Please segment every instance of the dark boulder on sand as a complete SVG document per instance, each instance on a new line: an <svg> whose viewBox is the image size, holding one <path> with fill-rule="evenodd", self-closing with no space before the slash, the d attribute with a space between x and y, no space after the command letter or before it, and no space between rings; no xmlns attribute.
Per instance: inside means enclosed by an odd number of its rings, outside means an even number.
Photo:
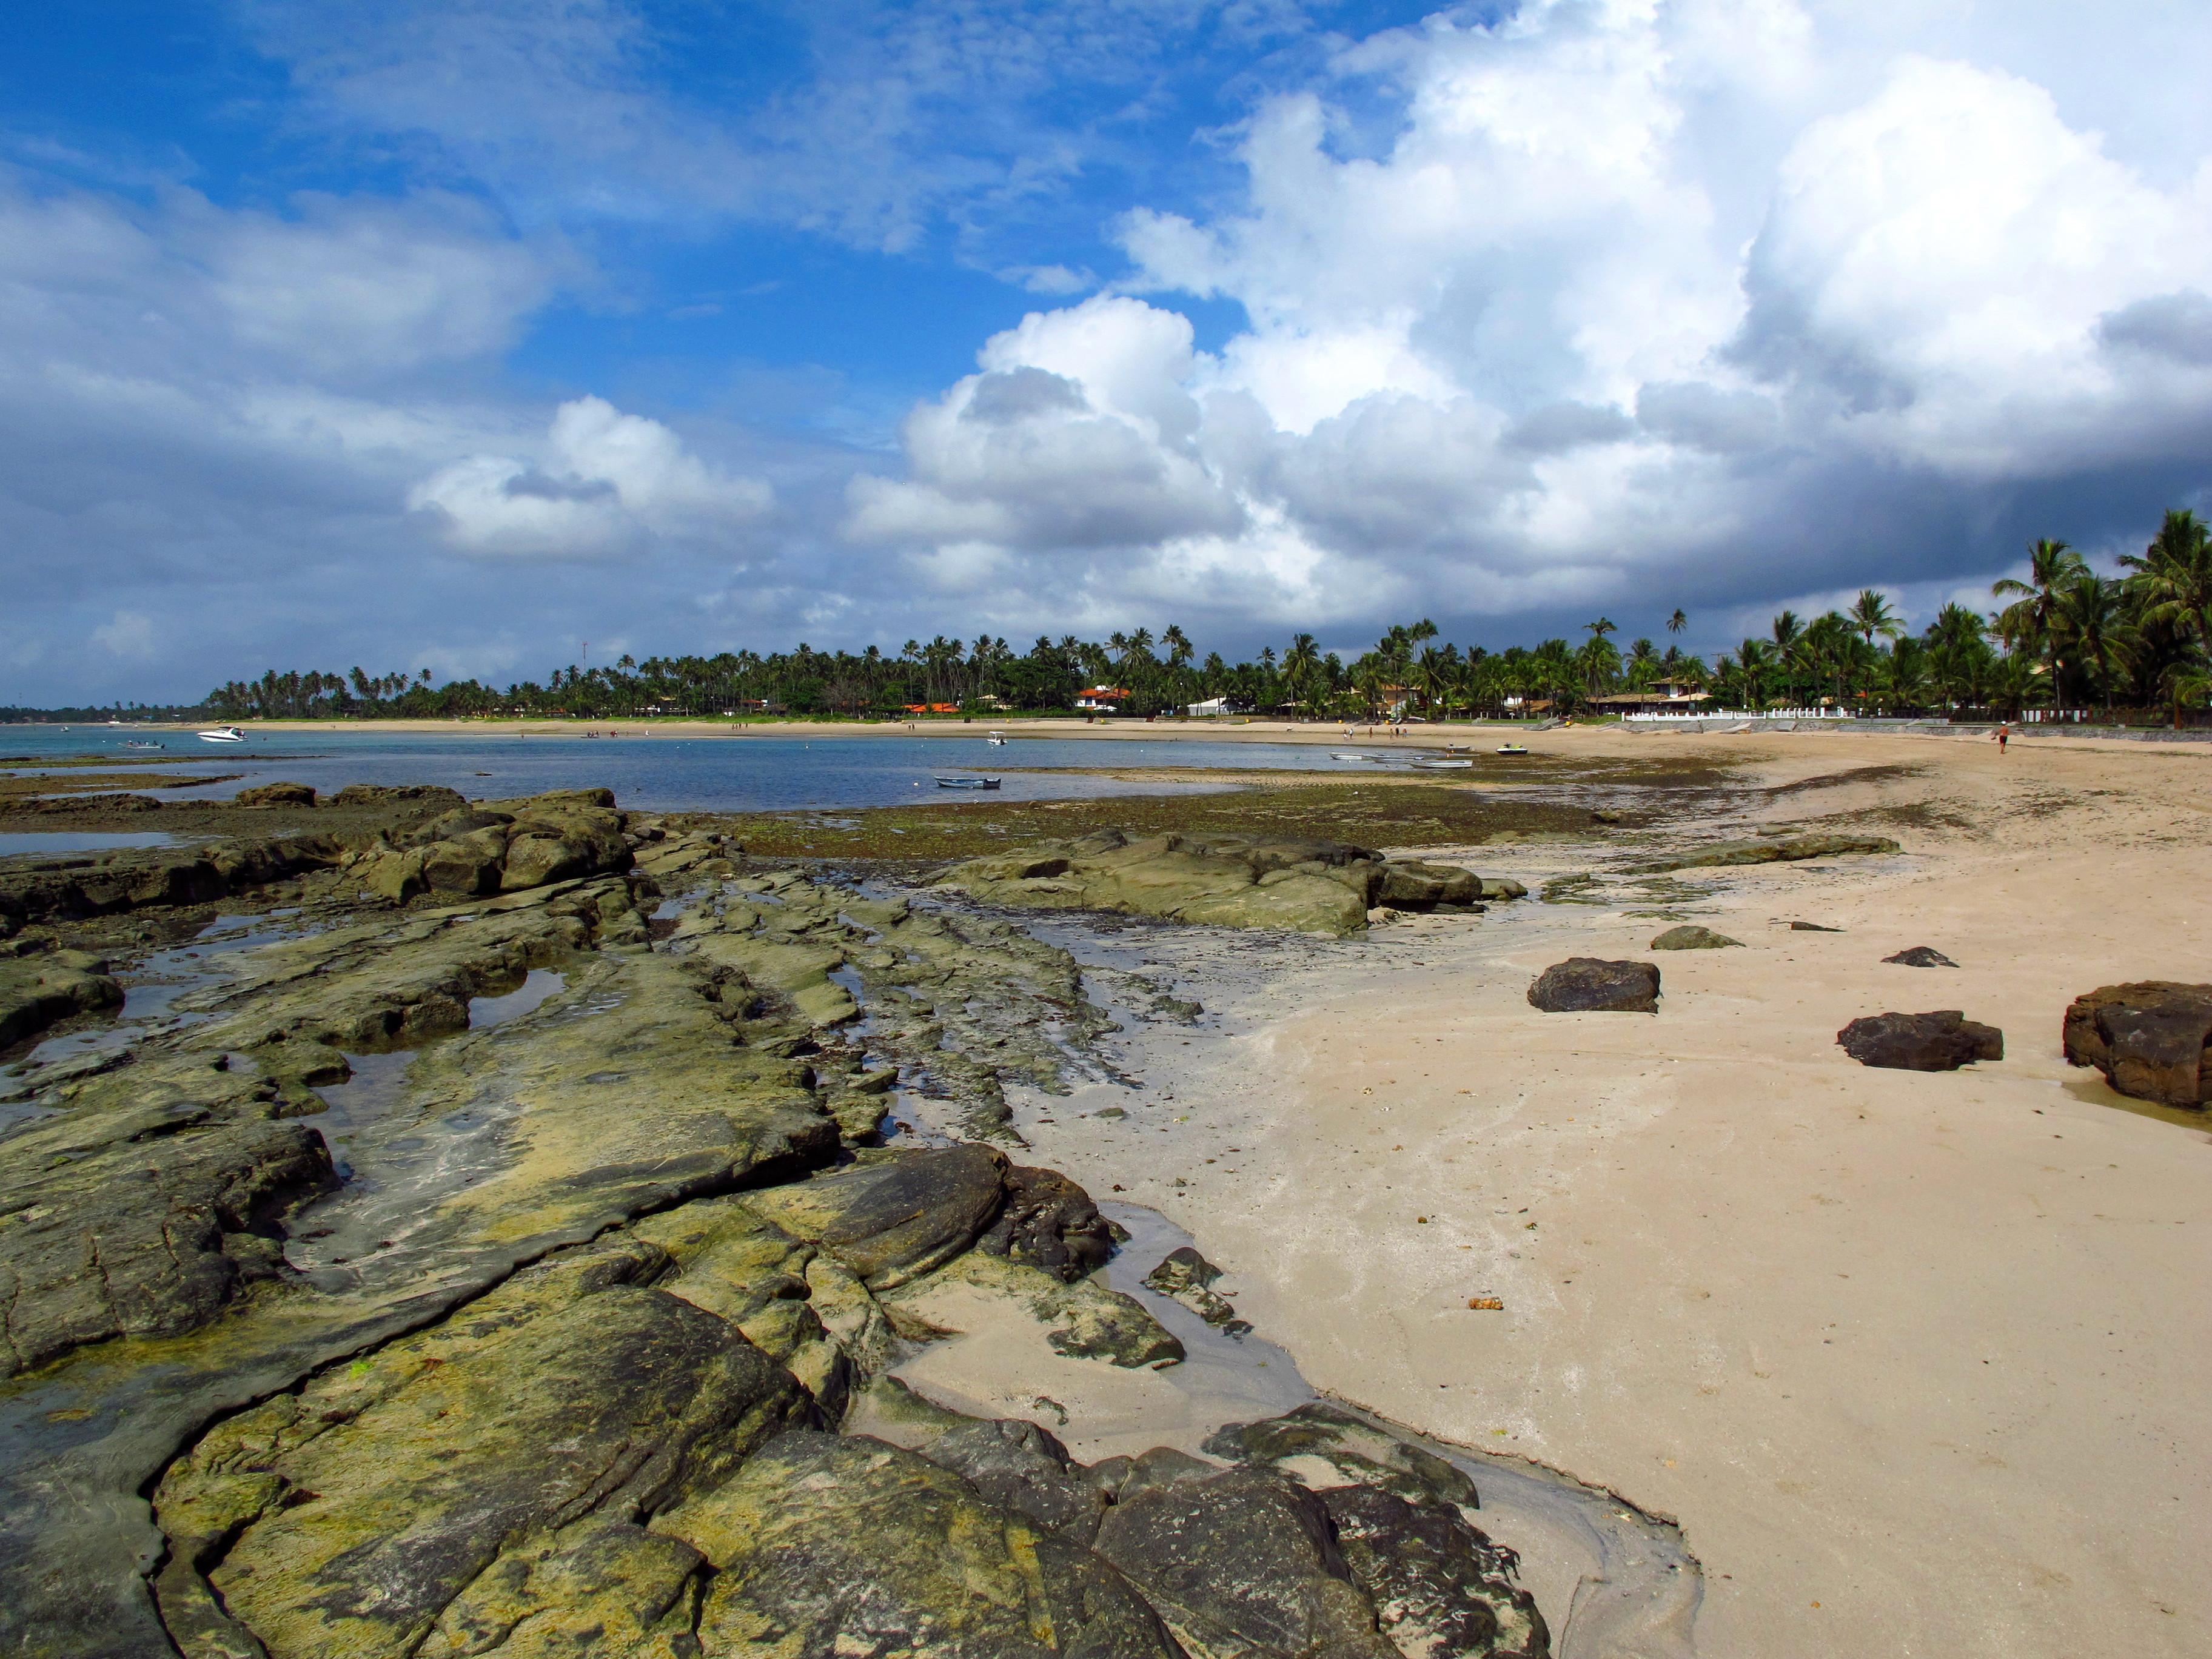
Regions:
<svg viewBox="0 0 2212 1659"><path fill-rule="evenodd" d="M1930 946L1915 946L1883 958L1884 963L1922 968L1956 968L1959 964Z"/></svg>
<svg viewBox="0 0 2212 1659"><path fill-rule="evenodd" d="M1658 968L1647 963L1575 957L1547 968L1531 986L1527 996L1531 1005L1544 1012L1575 1012L1589 1011L1655 1012L1661 981Z"/></svg>
<svg viewBox="0 0 2212 1659"><path fill-rule="evenodd" d="M2212 1099L2212 1066L2208 1066L2207 1048L2212 1042L2212 985L2160 981L2141 981L2104 987L2075 1000L2063 1017L2063 1045L2067 1060L2075 1066L2095 1066L2118 1093L2172 1105L2199 1106Z"/></svg>
<svg viewBox="0 0 2212 1659"><path fill-rule="evenodd" d="M1978 1060L1996 1060L2003 1059L2003 1035L1996 1028L1965 1019L1961 1010L1911 1014L1888 1012L1854 1020L1839 1032L1836 1040L1852 1058L1871 1067L1934 1072L1954 1070Z"/></svg>

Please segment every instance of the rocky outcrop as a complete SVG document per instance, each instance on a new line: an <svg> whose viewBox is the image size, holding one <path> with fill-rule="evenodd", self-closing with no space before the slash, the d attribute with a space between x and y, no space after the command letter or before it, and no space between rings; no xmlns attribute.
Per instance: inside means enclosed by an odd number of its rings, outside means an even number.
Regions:
<svg viewBox="0 0 2212 1659"><path fill-rule="evenodd" d="M1796 861L1847 855L1877 855L1900 852L1899 843L1889 838L1833 833L1817 834L1717 842L1636 867L1636 873L1658 873L1689 868L1735 866Z"/></svg>
<svg viewBox="0 0 2212 1659"><path fill-rule="evenodd" d="M316 804L317 792L312 786L293 781L274 781L240 790L233 798L233 805L244 807L312 807Z"/></svg>
<svg viewBox="0 0 2212 1659"><path fill-rule="evenodd" d="M0 960L0 1052L27 1040L70 1017L122 1005L125 996L122 988L106 972L107 963L95 956L78 951L55 951L41 956Z"/></svg>
<svg viewBox="0 0 2212 1659"><path fill-rule="evenodd" d="M1365 927L1370 908L1472 912L1486 898L1509 896L1509 883L1486 884L1466 869L1417 860L1389 860L1371 849L1332 842L1163 835L1135 839L1109 830L1071 842L1049 843L956 865L937 879L987 902L1028 908L1080 908L1150 915L1206 925L1273 928L1344 938Z"/></svg>
<svg viewBox="0 0 2212 1659"><path fill-rule="evenodd" d="M2072 1065L2096 1067L2118 1093L2172 1105L2200 1107L2212 1098L2212 985L2160 981L2142 981L2104 987L2075 999L2064 1015L2062 1038L2065 1056Z"/></svg>
<svg viewBox="0 0 2212 1659"><path fill-rule="evenodd" d="M1741 942L1701 926L1685 924L1670 928L1652 939L1648 948L1656 951L1704 950L1741 947Z"/></svg>
<svg viewBox="0 0 2212 1659"><path fill-rule="evenodd" d="M559 791L522 799L470 805L455 795L449 809L400 831L383 835L351 860L348 869L367 890L392 903L404 903L425 894L453 898L526 890L561 881L625 872L635 859L625 833L626 816L617 810L610 791ZM373 804L398 799L443 806L448 792L426 792L419 797L392 793ZM332 799L337 805L354 793L350 787Z"/></svg>
<svg viewBox="0 0 2212 1659"><path fill-rule="evenodd" d="M135 849L17 862L0 872L0 913L20 923L106 915L138 909L210 902L236 892L330 867L343 859L346 849L334 839L314 836L226 841L210 847Z"/></svg>
<svg viewBox="0 0 2212 1659"><path fill-rule="evenodd" d="M338 1184L323 1137L298 1122L271 1122L252 1113L266 1091L204 1066L204 1089L183 1067L137 1076L112 1109L88 1118L74 1112L27 1127L9 1139L0 1167L0 1376L9 1376L119 1335L171 1336L205 1325L252 1283L282 1276L283 1222L303 1204Z"/></svg>
<svg viewBox="0 0 2212 1659"><path fill-rule="evenodd" d="M1101 1281L1112 1231L1079 1184L985 1146L877 1147L883 1069L744 966L754 947L833 949L896 1013L903 1056L957 1035L969 1064L1023 1075L1081 1021L1079 969L996 922L944 919L802 880L746 877L710 857L715 890L647 949L628 878L611 873L436 908L322 909L320 932L238 952L232 977L179 996L185 1021L88 1066L46 1066L36 1114L0 1142L0 1286L12 1396L0 1477L0 1647L27 1656L179 1650L190 1658L629 1655L1170 1656L1236 1652L1255 1659L1519 1655L1511 1590L1444 1479L1412 1480L1425 1453L1338 1439L1341 1462L1238 1455L1230 1469L1164 1447L1086 1468L1037 1424L966 1417L889 1385L887 1368L981 1308L1039 1351L1131 1369L1174 1364L1183 1351L1140 1303ZM536 1009L471 1026L470 1004L544 965L565 982ZM838 1430L851 1401L902 1395L876 1439ZM680 848L653 860L666 880L684 868ZM428 847L490 827L452 823Z"/></svg>
<svg viewBox="0 0 2212 1659"><path fill-rule="evenodd" d="M1867 1066L1931 1072L1953 1070L1978 1061L2003 1059L2003 1036L1997 1028L1966 1020L1960 1010L1911 1014L1889 1012L1854 1020L1838 1033L1837 1041L1852 1058Z"/></svg>
<svg viewBox="0 0 2212 1659"><path fill-rule="evenodd" d="M1544 1012L1580 1012L1586 1011L1656 1012L1661 982L1658 968L1648 963L1575 957L1547 968L1531 986L1527 995L1531 1005Z"/></svg>
<svg viewBox="0 0 2212 1659"><path fill-rule="evenodd" d="M1920 968L1956 968L1958 963L1929 946L1916 946L1900 951L1882 959L1884 963Z"/></svg>
<svg viewBox="0 0 2212 1659"><path fill-rule="evenodd" d="M697 1621L698 1639L706 1655L893 1653L939 1656L1000 1655L1020 1659L1075 1653L1105 1659L1174 1659L1181 1651L1146 1598L1108 1560L1018 1510L994 1503L962 1475L915 1453L868 1438L794 1432L773 1442L721 1487L657 1519L653 1528L695 1547L716 1570Z"/></svg>

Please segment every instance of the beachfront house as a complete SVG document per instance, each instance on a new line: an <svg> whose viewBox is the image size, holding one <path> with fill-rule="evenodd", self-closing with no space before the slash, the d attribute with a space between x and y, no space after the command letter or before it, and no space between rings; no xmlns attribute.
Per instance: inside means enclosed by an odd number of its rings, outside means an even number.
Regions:
<svg viewBox="0 0 2212 1659"><path fill-rule="evenodd" d="M1078 696L1074 705L1079 710L1093 714L1121 714L1127 712L1127 705L1131 694L1127 689L1101 686L1085 688Z"/></svg>

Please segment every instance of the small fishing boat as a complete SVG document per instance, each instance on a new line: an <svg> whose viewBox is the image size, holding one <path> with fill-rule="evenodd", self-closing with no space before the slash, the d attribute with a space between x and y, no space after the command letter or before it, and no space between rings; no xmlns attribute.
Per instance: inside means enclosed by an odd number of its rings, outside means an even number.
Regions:
<svg viewBox="0 0 2212 1659"><path fill-rule="evenodd" d="M1509 743L1498 746L1497 752L1501 755L1517 755L1525 756L1530 752L1525 744Z"/></svg>
<svg viewBox="0 0 2212 1659"><path fill-rule="evenodd" d="M978 775L951 776L939 775L935 776L935 783L939 788L960 789L998 790L1000 787L1000 778Z"/></svg>
<svg viewBox="0 0 2212 1659"><path fill-rule="evenodd" d="M1331 758L1338 761L1347 762L1364 761L1370 757L1363 753L1331 751Z"/></svg>
<svg viewBox="0 0 2212 1659"><path fill-rule="evenodd" d="M126 739L122 745L127 750L155 750L166 749L162 743L135 739Z"/></svg>
<svg viewBox="0 0 2212 1659"><path fill-rule="evenodd" d="M1008 740L1003 732L994 730L988 735L987 743L991 746L1006 746Z"/></svg>
<svg viewBox="0 0 2212 1659"><path fill-rule="evenodd" d="M1425 757L1412 760L1410 763L1413 768L1422 769L1457 769L1472 768L1474 762L1469 758L1439 757Z"/></svg>
<svg viewBox="0 0 2212 1659"><path fill-rule="evenodd" d="M242 743L246 741L246 733L235 725L198 731L196 734L201 740L213 744Z"/></svg>

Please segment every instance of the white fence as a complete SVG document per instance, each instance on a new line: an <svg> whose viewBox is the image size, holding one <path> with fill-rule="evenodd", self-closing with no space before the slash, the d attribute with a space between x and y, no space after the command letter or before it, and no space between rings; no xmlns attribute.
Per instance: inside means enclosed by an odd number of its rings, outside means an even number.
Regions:
<svg viewBox="0 0 2212 1659"><path fill-rule="evenodd" d="M1744 711L1719 709L1704 712L1661 713L1633 713L1622 715L1624 721L1640 723L1694 722L1715 720L1844 720L1858 718L1855 712L1838 708L1808 708Z"/></svg>

